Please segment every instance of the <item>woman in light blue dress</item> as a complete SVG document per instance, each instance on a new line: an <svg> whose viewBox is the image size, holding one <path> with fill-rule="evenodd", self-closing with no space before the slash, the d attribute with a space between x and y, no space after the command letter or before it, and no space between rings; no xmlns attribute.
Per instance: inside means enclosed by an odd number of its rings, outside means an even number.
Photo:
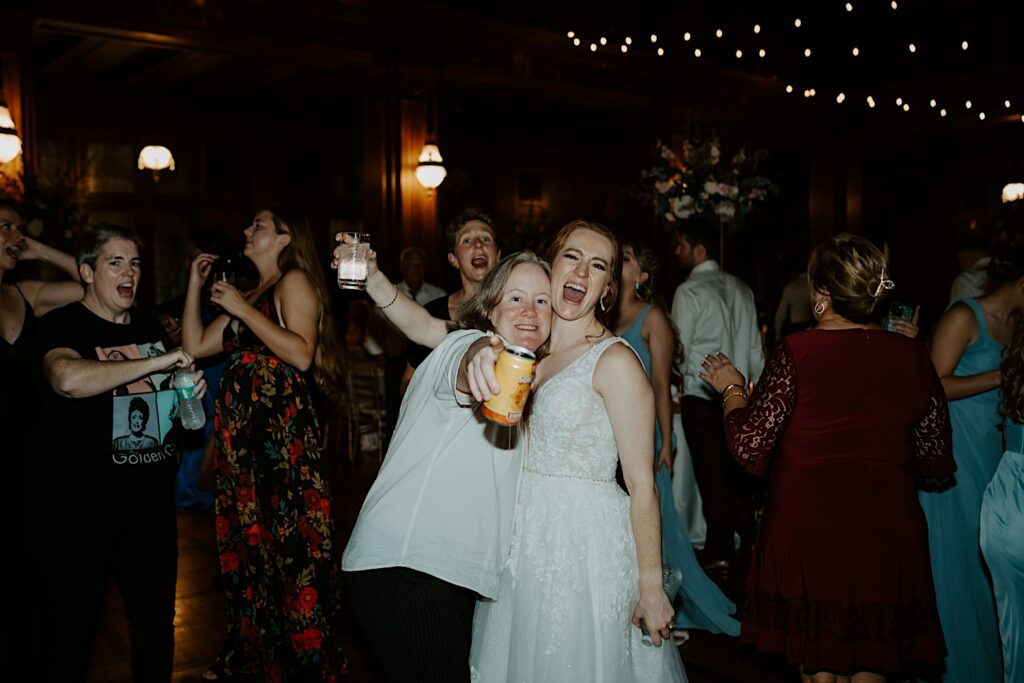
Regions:
<svg viewBox="0 0 1024 683"><path fill-rule="evenodd" d="M1003 654L1005 683L1013 683L1024 680L1024 423L1024 316L1024 312L1018 311L1014 334L1003 363L1002 413L1006 421L1005 435L1006 451L984 495L981 513L981 547L994 584Z"/></svg>
<svg viewBox="0 0 1024 683"><path fill-rule="evenodd" d="M1012 311L1024 304L1024 293L1010 269L990 267L989 277L995 289L981 298L954 302L939 321L932 344L932 359L946 392L953 429L953 449L957 467L954 485L939 491L923 491L919 498L927 519L931 560L939 615L948 651L943 679L946 683L1000 683L1003 679L999 636L993 589L979 547L982 496L993 477L1004 449L999 409L1000 359L1011 334L1008 321Z"/></svg>
<svg viewBox="0 0 1024 683"><path fill-rule="evenodd" d="M675 337L668 318L661 308L647 303L657 271L657 261L652 251L639 245L625 244L622 249L623 265L616 333L627 341L637 352L652 383L656 400L655 451L656 483L660 499L663 563L679 568L683 577L674 623L677 631L698 629L738 636L740 623L731 616L736 610L735 606L707 576L701 569L674 505L671 477L674 441L664 442L662 433L671 433L671 408L669 394L670 373L674 353Z"/></svg>

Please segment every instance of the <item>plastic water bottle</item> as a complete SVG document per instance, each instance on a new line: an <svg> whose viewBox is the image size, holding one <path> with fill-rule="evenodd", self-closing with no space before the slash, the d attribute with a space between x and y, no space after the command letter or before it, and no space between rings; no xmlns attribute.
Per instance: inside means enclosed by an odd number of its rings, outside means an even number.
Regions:
<svg viewBox="0 0 1024 683"><path fill-rule="evenodd" d="M187 430L199 430L205 425L206 419L205 412L201 400L195 397L196 372L185 369L180 369L175 372L173 384L177 394L182 425Z"/></svg>

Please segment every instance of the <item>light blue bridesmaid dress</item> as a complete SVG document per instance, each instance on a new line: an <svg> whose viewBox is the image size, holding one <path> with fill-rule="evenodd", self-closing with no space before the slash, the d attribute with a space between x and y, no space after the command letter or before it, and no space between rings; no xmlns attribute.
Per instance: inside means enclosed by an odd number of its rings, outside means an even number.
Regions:
<svg viewBox="0 0 1024 683"><path fill-rule="evenodd" d="M990 570L995 590L1004 660L1004 683L1018 683L1024 680L1024 425L1011 421L1006 430L1006 450L993 478L984 495L981 513L981 547Z"/></svg>
<svg viewBox="0 0 1024 683"><path fill-rule="evenodd" d="M957 467L954 485L941 491L921 491L919 498L927 520L929 548L939 616L948 651L943 683L1002 683L1001 653L993 589L984 566L979 544L982 497L997 468L1003 450L998 388L969 397L948 401L953 433L953 452ZM961 301L973 310L979 329L979 338L966 349L954 371L954 376L968 376L998 369L1003 347L989 336L984 313L975 299Z"/></svg>
<svg viewBox="0 0 1024 683"><path fill-rule="evenodd" d="M740 630L739 622L731 616L737 608L706 575L698 562L674 505L671 476L667 468L663 468L655 474L660 501L662 541L664 562L680 569L683 578L674 622L677 629L697 629L737 636ZM649 304L633 324L620 336L630 344L640 358L649 378L651 373L651 361L650 352L642 336L642 325L651 308ZM662 443L660 426L655 424L655 459Z"/></svg>

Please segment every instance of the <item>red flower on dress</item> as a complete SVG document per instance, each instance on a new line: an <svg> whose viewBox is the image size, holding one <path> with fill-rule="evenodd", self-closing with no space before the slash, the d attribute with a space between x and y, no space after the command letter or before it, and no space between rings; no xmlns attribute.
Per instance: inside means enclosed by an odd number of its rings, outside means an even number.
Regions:
<svg viewBox="0 0 1024 683"><path fill-rule="evenodd" d="M316 590L311 587L306 587L301 590L298 599L298 607L301 614L309 615L315 607L318 600L318 596Z"/></svg>
<svg viewBox="0 0 1024 683"><path fill-rule="evenodd" d="M319 630L311 628L307 628L301 633L291 634L292 645L295 651L300 653L306 651L319 649L321 645L321 634Z"/></svg>
<svg viewBox="0 0 1024 683"><path fill-rule="evenodd" d="M251 364L255 362L257 358L257 354L255 352L247 351L243 351L241 354L241 362L244 364Z"/></svg>
<svg viewBox="0 0 1024 683"><path fill-rule="evenodd" d="M262 536L262 528L260 524L253 524L245 528L245 535L247 543L252 546L258 545L260 543Z"/></svg>
<svg viewBox="0 0 1024 683"><path fill-rule="evenodd" d="M321 498L319 492L314 489L306 489L303 493L304 501L308 510L318 510L320 507Z"/></svg>
<svg viewBox="0 0 1024 683"><path fill-rule="evenodd" d="M216 535L218 539L225 539L230 529L230 525L227 519L223 516L217 514L215 522Z"/></svg>
<svg viewBox="0 0 1024 683"><path fill-rule="evenodd" d="M326 498L321 498L319 502L320 504L320 511L330 520L331 509L330 500Z"/></svg>
<svg viewBox="0 0 1024 683"><path fill-rule="evenodd" d="M237 499L239 503L246 504L252 502L254 493L252 487L243 485L241 486L237 486L235 490Z"/></svg>
<svg viewBox="0 0 1024 683"><path fill-rule="evenodd" d="M250 585L246 587L244 593L245 599L251 601L253 598L254 593L253 591L253 587Z"/></svg>
<svg viewBox="0 0 1024 683"><path fill-rule="evenodd" d="M237 571L239 567L239 559L237 554L233 552L227 552L220 556L221 569L222 573L225 573Z"/></svg>

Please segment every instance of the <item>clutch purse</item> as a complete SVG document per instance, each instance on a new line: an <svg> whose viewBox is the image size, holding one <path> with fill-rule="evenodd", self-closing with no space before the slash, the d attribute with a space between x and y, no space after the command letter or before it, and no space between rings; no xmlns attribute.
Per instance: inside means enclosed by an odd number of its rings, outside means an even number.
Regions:
<svg viewBox="0 0 1024 683"><path fill-rule="evenodd" d="M680 589L682 581L682 573L677 567L666 565L663 568L663 586L666 596L671 604L674 601ZM645 645L652 646L653 642L642 618L640 621L640 628L642 633L641 642Z"/></svg>

